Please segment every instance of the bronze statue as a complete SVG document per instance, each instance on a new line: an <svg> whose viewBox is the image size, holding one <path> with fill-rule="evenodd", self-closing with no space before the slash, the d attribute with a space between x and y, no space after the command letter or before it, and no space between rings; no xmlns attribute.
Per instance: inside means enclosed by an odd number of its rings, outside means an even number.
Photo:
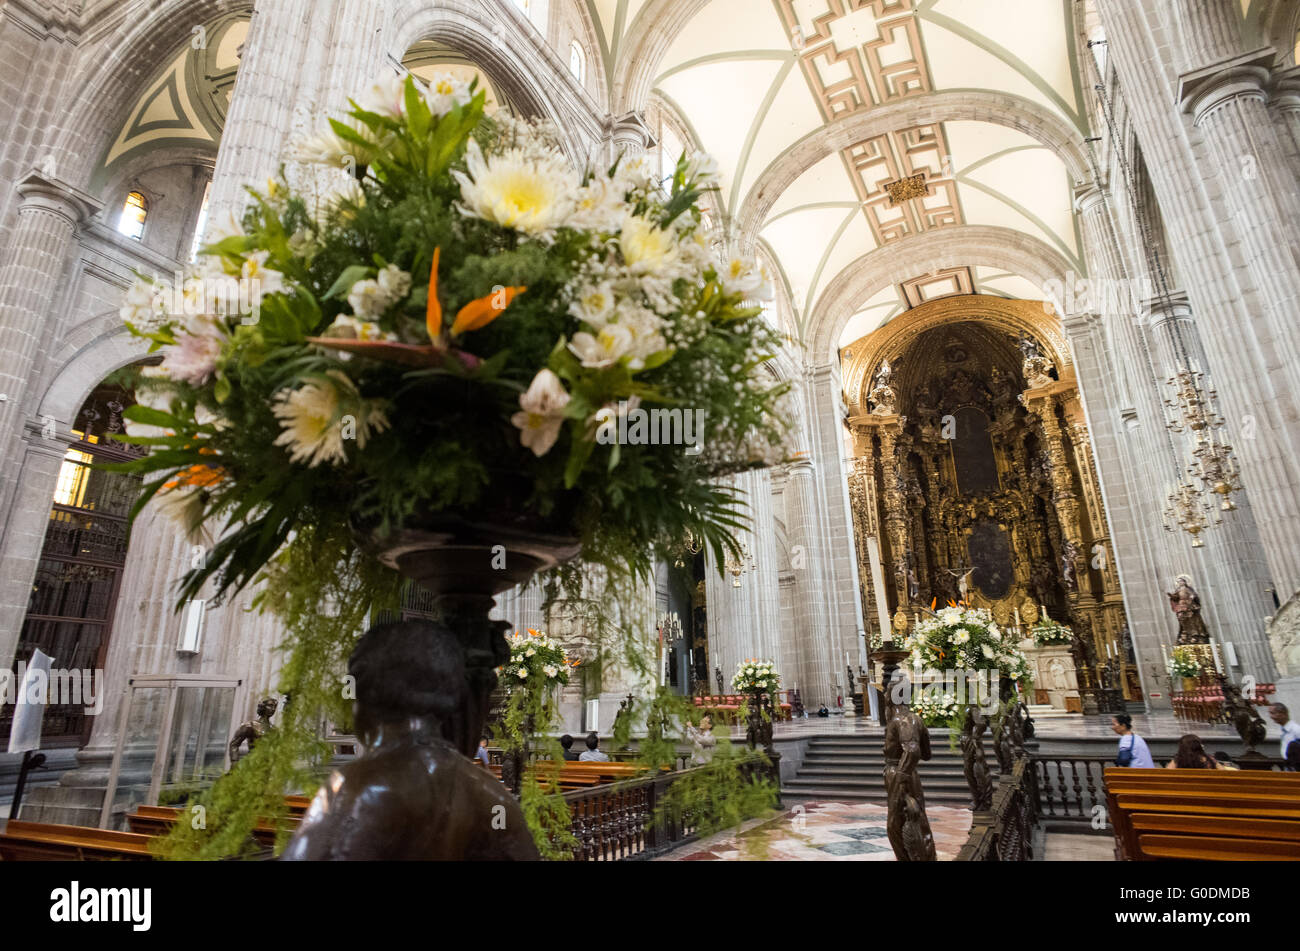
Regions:
<svg viewBox="0 0 1300 951"><path fill-rule="evenodd" d="M378 625L362 636L349 661L348 671L355 679L354 727L364 749L362 756L332 774L318 792L283 856L287 860L536 860L540 857L519 806L497 779L470 760L483 727L478 692L470 680L465 651L451 627L422 619Z"/></svg>
<svg viewBox="0 0 1300 951"><path fill-rule="evenodd" d="M1201 614L1201 602L1197 593L1190 585L1190 577L1181 574L1177 580L1177 586L1173 592L1168 593L1171 607L1177 618L1179 629L1177 644L1184 645L1209 644L1209 634Z"/></svg>
<svg viewBox="0 0 1300 951"><path fill-rule="evenodd" d="M977 706L970 704L967 708L960 741L963 757L965 778L971 793L973 811L984 811L990 808L993 789L985 753L982 742L982 736L987 727L987 719Z"/></svg>
<svg viewBox="0 0 1300 951"><path fill-rule="evenodd" d="M1248 759L1260 757L1256 747L1265 740L1267 733L1267 726L1256 710L1255 705L1246 700L1237 686L1224 679L1220 685L1224 695L1226 712L1246 748L1244 758Z"/></svg>
<svg viewBox="0 0 1300 951"><path fill-rule="evenodd" d="M257 740L273 728L271 720L278 708L278 702L275 698L267 697L258 702L256 709L257 720L244 721L232 736L229 745L230 760L232 768L242 758L241 747L246 741L249 753L251 753Z"/></svg>
<svg viewBox="0 0 1300 951"><path fill-rule="evenodd" d="M885 769L884 774L888 809L887 834L898 861L936 861L936 855L933 837L925 811L924 796L918 773L919 763L931 757L930 739L928 731L920 717L910 709L907 678L894 677L886 690L887 721L884 744Z"/></svg>
<svg viewBox="0 0 1300 951"><path fill-rule="evenodd" d="M995 756L998 762L1000 772L1004 778L1010 775L1014 764L1015 755L1012 737L1011 713L1012 707L1007 705L995 726L993 739Z"/></svg>

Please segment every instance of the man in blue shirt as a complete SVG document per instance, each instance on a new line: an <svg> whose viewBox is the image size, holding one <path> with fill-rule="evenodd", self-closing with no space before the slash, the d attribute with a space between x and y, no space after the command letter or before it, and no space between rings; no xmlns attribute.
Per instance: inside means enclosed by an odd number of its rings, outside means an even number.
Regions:
<svg viewBox="0 0 1300 951"><path fill-rule="evenodd" d="M1138 735L1132 731L1132 720L1128 714L1117 714L1112 717L1112 730L1120 736L1116 765L1137 768L1155 768L1155 764L1145 741Z"/></svg>
<svg viewBox="0 0 1300 951"><path fill-rule="evenodd" d="M1270 718L1281 726L1282 732L1280 752L1283 759L1294 768L1300 768L1300 724L1290 719L1288 708L1284 704L1274 703L1269 708Z"/></svg>

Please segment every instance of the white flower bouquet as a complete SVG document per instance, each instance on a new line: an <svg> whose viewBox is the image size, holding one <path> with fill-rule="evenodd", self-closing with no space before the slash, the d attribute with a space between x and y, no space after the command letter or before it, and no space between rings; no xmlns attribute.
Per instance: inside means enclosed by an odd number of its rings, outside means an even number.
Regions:
<svg viewBox="0 0 1300 951"><path fill-rule="evenodd" d="M780 687L780 676L776 673L774 662L750 659L740 663L731 681L733 688L745 693L755 693L766 692L773 696Z"/></svg>
<svg viewBox="0 0 1300 951"><path fill-rule="evenodd" d="M296 159L334 168L338 191L321 202L273 180L240 221L228 221L177 289L145 277L126 297L122 317L164 357L140 382L128 440L151 447L153 454L126 467L147 477L137 510L157 496L196 535L218 525L222 534L185 581L183 599L217 577L216 597L248 585L283 545L309 528L316 537L346 537L358 519L382 538L425 515L486 523L499 514L552 536L578 539L587 562L648 572L656 553L693 532L723 561L744 518L742 500L719 477L784 459L783 385L763 367L784 345L758 306L771 292L770 280L755 260L716 255L699 199L718 182L711 160L682 155L665 190L645 158L622 159L610 168L576 168L566 159L553 126L484 115L485 93L446 75L425 89L413 77L382 79L317 136L297 143Z"/></svg>
<svg viewBox="0 0 1300 951"><path fill-rule="evenodd" d="M526 636L517 633L509 639L510 659L500 672L500 677L507 690L522 688L530 690L550 688L569 684L569 669L577 666L577 662L570 662L562 646L545 634L534 629L529 629Z"/></svg>
<svg viewBox="0 0 1300 951"><path fill-rule="evenodd" d="M950 605L922 621L903 643L910 652L912 667L942 671L959 670L995 670L1011 680L1027 680L1030 673L1028 660L1009 635L996 624L987 610Z"/></svg>

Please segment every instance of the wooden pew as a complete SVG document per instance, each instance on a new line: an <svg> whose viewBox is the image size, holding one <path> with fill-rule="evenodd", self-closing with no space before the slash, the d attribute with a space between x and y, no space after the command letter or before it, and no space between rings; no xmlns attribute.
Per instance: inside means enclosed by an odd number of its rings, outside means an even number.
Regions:
<svg viewBox="0 0 1300 951"><path fill-rule="evenodd" d="M153 859L148 847L150 836L134 833L117 832L99 829L10 820L4 833L0 835L0 861L149 861Z"/></svg>
<svg viewBox="0 0 1300 951"><path fill-rule="evenodd" d="M168 835L181 816L181 810L176 808L140 805L135 812L127 815L127 821L131 831L151 837ZM253 839L264 849L273 849L278 835L278 829L274 824L262 820L252 831ZM296 827L303 816L291 814L285 820L290 827Z"/></svg>
<svg viewBox="0 0 1300 951"><path fill-rule="evenodd" d="M1300 859L1300 774L1232 771L1111 768L1106 770L1107 805L1116 839L1117 858L1128 860L1197 859L1225 861L1249 859Z"/></svg>

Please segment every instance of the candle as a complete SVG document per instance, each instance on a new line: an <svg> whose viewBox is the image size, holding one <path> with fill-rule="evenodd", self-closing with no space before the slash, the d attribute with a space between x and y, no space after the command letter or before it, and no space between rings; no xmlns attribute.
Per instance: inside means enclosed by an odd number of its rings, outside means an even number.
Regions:
<svg viewBox="0 0 1300 951"><path fill-rule="evenodd" d="M1014 613L1015 625L1018 631L1021 625L1021 620L1018 608L1014 608Z"/></svg>
<svg viewBox="0 0 1300 951"><path fill-rule="evenodd" d="M1166 651L1166 646L1162 641L1161 645L1162 657L1164 660L1167 667L1168 665L1168 655Z"/></svg>
<svg viewBox="0 0 1300 951"><path fill-rule="evenodd" d="M1223 672L1217 644L1212 636L1210 639L1210 644L1215 665L1216 671L1221 674Z"/></svg>

